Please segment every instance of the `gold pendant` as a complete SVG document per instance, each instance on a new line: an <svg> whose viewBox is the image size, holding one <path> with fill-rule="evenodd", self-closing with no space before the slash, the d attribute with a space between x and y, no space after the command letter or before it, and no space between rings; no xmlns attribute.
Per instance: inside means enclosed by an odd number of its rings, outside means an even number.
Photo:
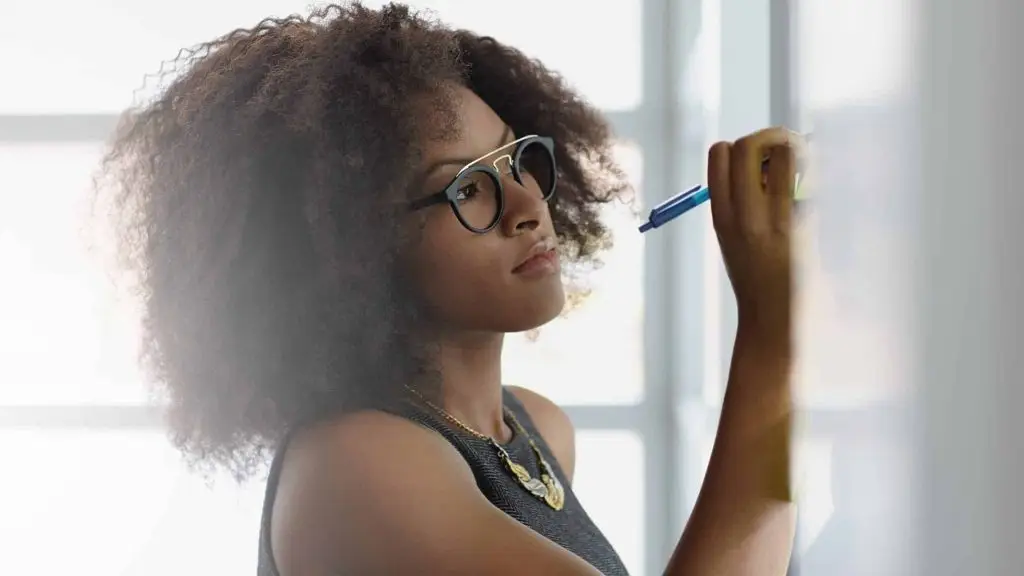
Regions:
<svg viewBox="0 0 1024 576"><path fill-rule="evenodd" d="M549 495L547 487L542 481L531 477L528 481L522 483L523 486L532 494L536 497L547 502Z"/></svg>
<svg viewBox="0 0 1024 576"><path fill-rule="evenodd" d="M521 484L529 482L532 478L527 469L521 465L512 461L510 457L504 457L505 464Z"/></svg>
<svg viewBox="0 0 1024 576"><path fill-rule="evenodd" d="M564 502L564 490L557 478L552 475L546 474L542 474L542 480L546 488L546 494L544 498L545 502L553 509L557 511L563 510Z"/></svg>
<svg viewBox="0 0 1024 576"><path fill-rule="evenodd" d="M553 510L560 511L564 506L565 493L563 487L554 471L545 458L538 446L530 438L530 445L538 461L541 474L541 479L546 488L544 500Z"/></svg>
<svg viewBox="0 0 1024 576"><path fill-rule="evenodd" d="M525 467L513 461L508 453L497 445L501 460L523 488L539 499L543 501L550 507L556 511L560 511L564 506L564 489L551 469L535 446L534 450L542 469L541 479L533 478Z"/></svg>
<svg viewBox="0 0 1024 576"><path fill-rule="evenodd" d="M565 494L564 489L553 470L545 459L537 446L531 440L531 445L538 459L541 470L541 478L547 489L547 494L544 501L554 510L559 511L563 508Z"/></svg>
<svg viewBox="0 0 1024 576"><path fill-rule="evenodd" d="M509 456L503 454L502 459L506 466L515 477L521 486L538 498L545 499L547 494L547 487L543 482L532 477L527 469L523 466L511 460Z"/></svg>

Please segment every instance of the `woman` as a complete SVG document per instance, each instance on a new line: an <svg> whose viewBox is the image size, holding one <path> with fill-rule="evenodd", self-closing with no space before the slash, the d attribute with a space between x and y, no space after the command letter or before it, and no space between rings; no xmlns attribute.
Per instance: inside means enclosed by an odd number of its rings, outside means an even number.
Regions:
<svg viewBox="0 0 1024 576"><path fill-rule="evenodd" d="M147 360L172 401L171 421L178 445L200 463L222 465L244 477L275 453L267 490L260 546L260 575L379 574L625 574L624 566L573 495L574 431L564 412L537 393L501 385L502 335L539 327L559 315L566 301L560 266L592 259L608 239L597 209L627 188L610 157L610 133L599 114L543 66L493 39L447 29L394 4L378 11L355 5L322 9L309 19L266 20L251 30L238 30L186 56L186 69L153 101L126 120L107 160L126 218L122 237L145 287ZM792 525L786 480L790 353L789 187L794 180L789 132L769 130L712 148L709 163L715 225L739 302L741 320L721 427L704 489L667 574L782 574L787 563ZM761 183L761 155L773 152L766 194Z"/></svg>

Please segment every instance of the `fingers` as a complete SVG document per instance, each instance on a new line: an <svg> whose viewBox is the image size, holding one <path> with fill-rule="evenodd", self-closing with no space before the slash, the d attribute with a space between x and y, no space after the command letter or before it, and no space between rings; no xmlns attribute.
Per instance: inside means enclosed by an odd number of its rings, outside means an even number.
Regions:
<svg viewBox="0 0 1024 576"><path fill-rule="evenodd" d="M716 230L721 231L730 227L733 220L730 173L731 157L731 144L727 142L718 142L710 148L708 158L708 182L713 222Z"/></svg>
<svg viewBox="0 0 1024 576"><path fill-rule="evenodd" d="M792 194L796 168L796 162L793 147L803 147L799 135L785 128L776 127L759 131L740 139L733 145L730 172L732 188L732 208L737 218L747 230L756 232L771 224L776 215L789 219L791 212ZM768 165L768 175L763 171L766 158L772 158ZM784 209L780 205L784 202L788 203Z"/></svg>
<svg viewBox="0 0 1024 576"><path fill-rule="evenodd" d="M787 146L772 148L767 170L767 189L765 195L768 216L775 230L788 231L791 226L796 178L797 164L796 158L793 148Z"/></svg>
<svg viewBox="0 0 1024 576"><path fill-rule="evenodd" d="M708 158L708 178L713 219L716 230L720 232L730 229L755 235L772 230L788 230L792 221L794 187L799 158L804 156L805 144L800 135L784 128L775 127L759 131L740 139L734 143L720 142L711 147Z"/></svg>

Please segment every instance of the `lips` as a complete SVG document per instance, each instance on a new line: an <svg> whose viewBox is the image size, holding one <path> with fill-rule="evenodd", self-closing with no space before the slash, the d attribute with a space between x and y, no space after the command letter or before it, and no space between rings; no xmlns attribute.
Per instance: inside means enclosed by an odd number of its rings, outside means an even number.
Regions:
<svg viewBox="0 0 1024 576"><path fill-rule="evenodd" d="M554 241L550 239L545 239L534 245L517 266L512 269L512 274L525 275L531 275L544 274L558 271L559 267L558 256Z"/></svg>

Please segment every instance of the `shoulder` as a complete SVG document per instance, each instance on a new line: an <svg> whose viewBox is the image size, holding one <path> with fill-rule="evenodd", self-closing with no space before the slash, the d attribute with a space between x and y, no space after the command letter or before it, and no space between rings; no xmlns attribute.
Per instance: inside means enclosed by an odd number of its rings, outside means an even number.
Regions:
<svg viewBox="0 0 1024 576"><path fill-rule="evenodd" d="M294 437L285 454L271 519L271 546L278 571L284 576L300 574L354 573L361 574L400 574L423 573L423 566L431 566L437 574L509 574L528 573L597 575L584 561L518 522L488 502L478 488L470 468L454 448L439 434L408 420L382 412L360 412L306 430Z"/></svg>
<svg viewBox="0 0 1024 576"><path fill-rule="evenodd" d="M367 561L385 552L373 543L363 541L360 533L375 533L384 528L373 524L395 516L387 511L391 502L398 506L404 491L395 489L402 479L415 476L420 487L428 493L444 484L473 485L473 476L465 463L443 438L411 421L384 412L364 411L312 427L296 435L287 448L281 470L271 521L271 544L277 566L282 574L308 573L312 564L348 565L349 559L362 558ZM329 546L325 537L336 543Z"/></svg>
<svg viewBox="0 0 1024 576"><path fill-rule="evenodd" d="M539 431L550 448L569 481L573 479L575 464L575 429L568 415L558 406L547 398L533 391L517 386L505 386L523 405Z"/></svg>

